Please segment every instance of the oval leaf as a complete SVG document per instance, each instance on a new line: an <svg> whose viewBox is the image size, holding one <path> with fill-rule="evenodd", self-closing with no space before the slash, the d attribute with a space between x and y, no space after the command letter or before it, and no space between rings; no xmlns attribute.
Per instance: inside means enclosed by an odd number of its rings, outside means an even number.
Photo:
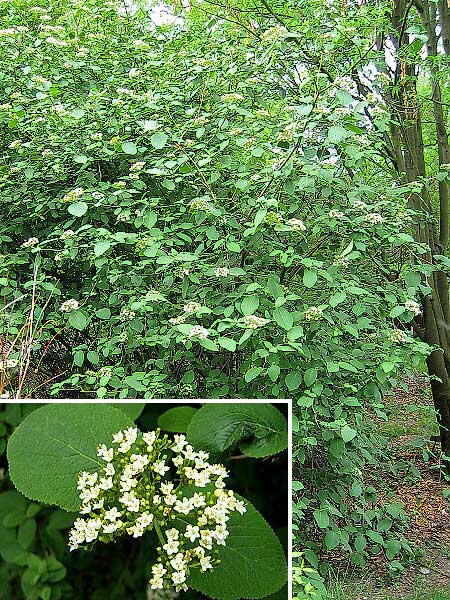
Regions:
<svg viewBox="0 0 450 600"><path fill-rule="evenodd" d="M45 503L57 505L68 511L77 511L80 503L76 487L78 473L83 470L95 470L103 466L102 461L96 455L98 445L102 443L110 444L112 435L122 429L133 425L133 421L121 411L106 404L48 404L36 410L26 417L10 437L8 448L9 474L17 490L29 498Z"/></svg>
<svg viewBox="0 0 450 600"><path fill-rule="evenodd" d="M218 557L221 562L209 573L203 573L198 570L193 571L188 580L188 585L200 591L209 597L224 600L237 600L243 598L262 598L279 590L285 583L287 579L287 565L283 550L278 538L262 516L248 501L244 500L248 510L242 515L233 512L227 524L230 535L227 539L226 546L220 546Z"/></svg>

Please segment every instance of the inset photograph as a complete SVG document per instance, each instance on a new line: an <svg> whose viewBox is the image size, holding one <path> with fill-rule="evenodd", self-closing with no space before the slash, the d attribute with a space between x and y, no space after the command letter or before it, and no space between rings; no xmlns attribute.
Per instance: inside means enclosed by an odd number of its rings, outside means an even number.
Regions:
<svg viewBox="0 0 450 600"><path fill-rule="evenodd" d="M181 598L186 600L260 598L269 596L274 600L288 599L287 541L289 529L288 420L289 403L250 402L246 403L199 403L166 403L12 403L0 405L0 556L0 587L2 600L112 599L160 600Z"/></svg>

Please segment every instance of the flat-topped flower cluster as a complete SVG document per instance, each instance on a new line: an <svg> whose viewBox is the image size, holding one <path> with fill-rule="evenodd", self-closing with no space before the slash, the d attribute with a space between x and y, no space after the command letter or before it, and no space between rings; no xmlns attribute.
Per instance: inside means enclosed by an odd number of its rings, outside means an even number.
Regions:
<svg viewBox="0 0 450 600"><path fill-rule="evenodd" d="M152 567L151 588L158 589L188 590L186 581L191 569L210 570L218 563L216 546L225 545L229 534L227 524L231 512L246 513L244 502L236 498L231 490L226 490L224 480L229 474L223 465L208 463L209 454L202 451L196 452L183 435L175 435L173 440L158 430L140 434L137 428L131 427L114 434L111 449L103 444L98 447L97 456L104 462L98 471L80 473L77 487L81 501L80 512L82 516L76 519L69 535L70 551L98 541L109 542L125 534L137 538L151 529L155 530L161 544L158 550L159 560Z"/></svg>

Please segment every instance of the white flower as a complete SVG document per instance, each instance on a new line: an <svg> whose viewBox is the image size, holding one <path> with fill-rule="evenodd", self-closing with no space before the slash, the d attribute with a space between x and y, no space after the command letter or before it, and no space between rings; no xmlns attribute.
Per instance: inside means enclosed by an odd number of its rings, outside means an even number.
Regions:
<svg viewBox="0 0 450 600"><path fill-rule="evenodd" d="M139 161L130 165L130 171L132 172L141 171L145 165L146 163L143 161Z"/></svg>
<svg viewBox="0 0 450 600"><path fill-rule="evenodd" d="M136 497L133 491L126 492L118 499L122 504L127 507L130 512L136 512L139 510L140 502L139 498Z"/></svg>
<svg viewBox="0 0 450 600"><path fill-rule="evenodd" d="M114 521L122 516L122 514L115 506L109 510L105 511L104 516L104 518L110 521Z"/></svg>
<svg viewBox="0 0 450 600"><path fill-rule="evenodd" d="M209 556L201 556L199 560L200 560L200 563L202 571L206 571L208 569L212 569L213 567L210 560L212 558Z"/></svg>
<svg viewBox="0 0 450 600"><path fill-rule="evenodd" d="M422 312L420 304L413 300L407 300L405 303L405 308L416 316L420 314Z"/></svg>
<svg viewBox="0 0 450 600"><path fill-rule="evenodd" d="M97 455L108 462L98 471L80 473L77 484L81 501L80 514L69 534L69 549L74 550L96 540L101 535L103 541L112 541L125 534L137 539L154 526L160 528L165 540L158 549L159 558L152 568L151 589L168 589L175 586L175 592L189 589L185 583L192 569L206 571L212 569L215 563L209 550L217 551L219 546L225 545L229 534L227 523L232 511L246 512L245 503L237 500L232 492L224 489L224 479L229 474L223 465L208 463L209 455L203 451L196 452L183 435L175 435L172 440L159 430L143 433L141 438L136 427L129 427L113 435L113 449L102 443L97 448ZM196 491L189 497L181 496L186 481L202 488L210 483L216 487L213 493L208 489L203 494ZM179 466L176 477L161 482L154 474L164 476L169 469L172 452L178 460ZM184 527L176 514L189 515L191 522ZM195 541L200 545L193 548Z"/></svg>
<svg viewBox="0 0 450 600"><path fill-rule="evenodd" d="M6 369L4 368L6 368L10 369L15 368L18 366L19 362L17 359L7 359L4 361L0 361L0 368Z"/></svg>
<svg viewBox="0 0 450 600"><path fill-rule="evenodd" d="M164 545L162 547L166 552L169 555L177 553L179 548L179 542L175 540L168 540L168 542Z"/></svg>
<svg viewBox="0 0 450 600"><path fill-rule="evenodd" d="M172 577L173 583L177 585L182 584L185 580L186 582L186 575L184 571L173 572Z"/></svg>
<svg viewBox="0 0 450 600"><path fill-rule="evenodd" d="M408 341L408 337L406 333L403 331L399 329L394 329L388 332L388 340L395 344L402 344Z"/></svg>
<svg viewBox="0 0 450 600"><path fill-rule="evenodd" d="M119 529L123 526L123 522L120 520L116 520L118 521L114 521L107 524L103 524L102 529L103 533L113 533Z"/></svg>
<svg viewBox="0 0 450 600"><path fill-rule="evenodd" d="M150 450L151 450L155 441L156 437L156 432L152 431L152 432L143 433L142 435L143 439L146 443L149 451Z"/></svg>
<svg viewBox="0 0 450 600"><path fill-rule="evenodd" d="M75 234L74 230L68 229L61 234L60 239L63 240L73 237Z"/></svg>
<svg viewBox="0 0 450 600"><path fill-rule="evenodd" d="M119 316L119 318L121 322L125 322L131 320L135 317L135 312L127 308L126 308L122 310Z"/></svg>
<svg viewBox="0 0 450 600"><path fill-rule="evenodd" d="M343 213L335 209L333 209L329 211L328 215L330 218L341 219L344 215Z"/></svg>
<svg viewBox="0 0 450 600"><path fill-rule="evenodd" d="M172 318L169 319L169 324L173 325L177 325L182 323L186 320L186 316L185 314L181 314L180 316Z"/></svg>
<svg viewBox="0 0 450 600"><path fill-rule="evenodd" d="M109 477L105 478L101 478L99 484L99 488L103 490L107 490L112 488L113 486L113 481L112 477Z"/></svg>
<svg viewBox="0 0 450 600"><path fill-rule="evenodd" d="M97 451L97 455L101 458L106 462L110 462L113 460L114 450L111 448L109 449L103 444L98 447Z"/></svg>
<svg viewBox="0 0 450 600"><path fill-rule="evenodd" d="M291 230L298 231L306 231L306 227L302 220L294 218L292 218L287 221L287 223Z"/></svg>
<svg viewBox="0 0 450 600"><path fill-rule="evenodd" d="M209 331L205 328L201 326L197 325L196 325L191 328L191 329L188 334L189 339L196 338L202 340L207 338L209 335Z"/></svg>
<svg viewBox="0 0 450 600"><path fill-rule="evenodd" d="M214 275L219 278L225 278L229 276L230 270L228 267L217 267L214 272Z"/></svg>
<svg viewBox="0 0 450 600"><path fill-rule="evenodd" d="M166 475L165 474L169 469L169 467L164 464L166 463L162 460L154 463L153 462L152 468L156 473L162 476Z"/></svg>
<svg viewBox="0 0 450 600"><path fill-rule="evenodd" d="M33 247L39 244L39 239L36 237L30 237L26 242L22 243L22 247L26 248L31 247Z"/></svg>
<svg viewBox="0 0 450 600"><path fill-rule="evenodd" d="M369 213L365 215L365 219L368 223L373 224L379 224L383 222L383 217L378 213Z"/></svg>
<svg viewBox="0 0 450 600"><path fill-rule="evenodd" d="M185 304L183 308L184 312L190 314L195 313L201 310L201 306L198 302L191 301L186 304Z"/></svg>
<svg viewBox="0 0 450 600"><path fill-rule="evenodd" d="M186 530L184 534L191 542L193 542L200 537L200 531L198 526L193 526L189 524L186 526Z"/></svg>
<svg viewBox="0 0 450 600"><path fill-rule="evenodd" d="M323 310L321 307L315 306L311 306L311 307L304 311L304 318L309 321L320 320L323 316Z"/></svg>
<svg viewBox="0 0 450 600"><path fill-rule="evenodd" d="M51 37L47 37L45 41L50 44L53 45L63 47L68 45L67 42L58 39L50 36Z"/></svg>
<svg viewBox="0 0 450 600"><path fill-rule="evenodd" d="M79 307L79 303L77 300L73 299L69 299L69 300L64 301L59 309L63 312L71 312L77 310Z"/></svg>
<svg viewBox="0 0 450 600"><path fill-rule="evenodd" d="M353 202L353 207L362 210L367 208L367 204L364 202L360 200L355 200L357 201Z"/></svg>
<svg viewBox="0 0 450 600"><path fill-rule="evenodd" d="M172 448L177 453L182 451L183 449L187 444L186 438L185 436L181 434L179 435L175 434L174 436L174 440L175 442Z"/></svg>
<svg viewBox="0 0 450 600"><path fill-rule="evenodd" d="M247 315L242 318L242 325L247 329L256 329L265 325L270 321L266 319L255 315Z"/></svg>

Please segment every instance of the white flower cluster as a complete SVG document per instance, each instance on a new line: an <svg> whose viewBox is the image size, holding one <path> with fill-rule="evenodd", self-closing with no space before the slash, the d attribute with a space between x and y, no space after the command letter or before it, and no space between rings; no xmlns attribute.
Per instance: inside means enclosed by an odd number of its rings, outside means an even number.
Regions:
<svg viewBox="0 0 450 600"><path fill-rule="evenodd" d="M190 206L192 210L198 210L209 211L210 207L210 203L208 201L207 197L202 197L204 198L197 198L193 200L190 202Z"/></svg>
<svg viewBox="0 0 450 600"><path fill-rule="evenodd" d="M61 234L60 239L63 240L68 239L74 236L75 234L75 232L73 230L69 229L67 230L66 230Z"/></svg>
<svg viewBox="0 0 450 600"><path fill-rule="evenodd" d="M422 312L420 304L418 303L414 300L409 300L405 301L405 309L411 312L416 316L418 316Z"/></svg>
<svg viewBox="0 0 450 600"><path fill-rule="evenodd" d="M373 224L379 224L383 222L383 217L378 213L369 213L365 215L365 219L368 223Z"/></svg>
<svg viewBox="0 0 450 600"><path fill-rule="evenodd" d="M363 201L359 200L355 200L357 201L354 201L352 206L357 209L363 210L367 208L367 204Z"/></svg>
<svg viewBox="0 0 450 600"><path fill-rule="evenodd" d="M219 278L225 278L229 276L230 270L228 267L217 267L214 271L214 275Z"/></svg>
<svg viewBox="0 0 450 600"><path fill-rule="evenodd" d="M174 326L185 322L186 318L186 314L182 314L176 317L173 317L169 319L169 324L174 325Z"/></svg>
<svg viewBox="0 0 450 600"><path fill-rule="evenodd" d="M18 366L19 362L17 359L8 359L4 360L0 360L0 369L10 369L15 368Z"/></svg>
<svg viewBox="0 0 450 600"><path fill-rule="evenodd" d="M339 267L347 267L349 263L349 258L345 256L341 257L336 258L333 262L333 265Z"/></svg>
<svg viewBox="0 0 450 600"><path fill-rule="evenodd" d="M292 218L287 221L287 224L291 230L296 231L306 231L306 227L302 220L294 218Z"/></svg>
<svg viewBox="0 0 450 600"><path fill-rule="evenodd" d="M309 321L313 321L322 319L323 315L323 310L321 307L315 306L310 306L304 313L304 318Z"/></svg>
<svg viewBox="0 0 450 600"><path fill-rule="evenodd" d="M276 25L272 27L265 30L261 35L261 39L265 42L269 43L273 43L282 40L287 32L287 30L284 26Z"/></svg>
<svg viewBox="0 0 450 600"><path fill-rule="evenodd" d="M31 247L33 247L39 244L39 239L36 237L30 237L28 240L23 243L22 242L22 247L26 248Z"/></svg>
<svg viewBox="0 0 450 600"><path fill-rule="evenodd" d="M120 322L124 322L132 320L135 316L135 312L127 308L124 308L121 312L119 316Z"/></svg>
<svg viewBox="0 0 450 600"><path fill-rule="evenodd" d="M407 334L403 331L399 329L393 329L389 331L388 336L389 341L395 344L395 343L402 344L407 342L408 338Z"/></svg>
<svg viewBox="0 0 450 600"><path fill-rule="evenodd" d="M329 211L328 216L331 218L336 219L340 219L344 217L344 213L335 209L333 209Z"/></svg>
<svg viewBox="0 0 450 600"><path fill-rule="evenodd" d="M141 171L144 167L146 163L143 161L139 161L130 165L130 172L137 172Z"/></svg>
<svg viewBox="0 0 450 600"><path fill-rule="evenodd" d="M75 299L71 299L64 301L59 309L63 312L71 312L77 310L79 307L79 302Z"/></svg>
<svg viewBox="0 0 450 600"><path fill-rule="evenodd" d="M184 305L183 310L184 312L188 314L192 314L197 312L201 310L201 308L202 308L200 304L194 301L190 301Z"/></svg>
<svg viewBox="0 0 450 600"><path fill-rule="evenodd" d="M265 325L269 322L269 320L255 315L247 315L242 318L242 325L247 329L256 329Z"/></svg>
<svg viewBox="0 0 450 600"><path fill-rule="evenodd" d="M80 187L78 187L68 192L63 196L62 201L63 202L72 202L78 198L80 198L85 192L84 188Z"/></svg>
<svg viewBox="0 0 450 600"><path fill-rule="evenodd" d="M205 328L204 327L199 325L194 325L190 330L188 334L189 339L195 338L201 340L206 339L209 335L209 331Z"/></svg>
<svg viewBox="0 0 450 600"><path fill-rule="evenodd" d="M125 535L137 537L154 528L160 542L158 562L152 566L151 588L155 590L187 590L186 580L192 569L210 570L217 564L217 546L224 545L229 534L227 524L231 512L246 513L245 503L235 498L233 491L226 491L224 480L229 474L223 465L208 463L209 455L203 451L195 452L183 435L175 435L173 441L158 430L139 435L137 428L130 427L113 435L111 449L103 444L98 447L96 455L106 463L99 471L79 473L77 488L81 500L80 517L76 519L69 535L70 551L97 541L108 542Z"/></svg>

